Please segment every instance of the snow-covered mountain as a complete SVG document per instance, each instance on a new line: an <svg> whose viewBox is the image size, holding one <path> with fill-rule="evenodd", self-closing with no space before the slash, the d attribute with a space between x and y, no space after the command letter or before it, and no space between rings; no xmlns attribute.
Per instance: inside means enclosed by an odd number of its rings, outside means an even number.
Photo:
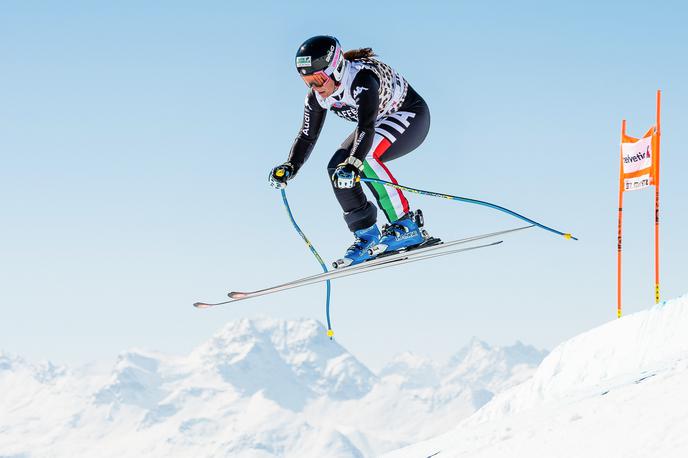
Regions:
<svg viewBox="0 0 688 458"><path fill-rule="evenodd" d="M529 380L497 395L481 409L441 436L386 455L395 458L430 456L439 452L442 457L474 457L487 458L530 456L564 457L662 457L688 457L688 295L644 311L615 320L577 336L561 344L547 356Z"/></svg>
<svg viewBox="0 0 688 458"><path fill-rule="evenodd" d="M317 457L372 457L443 433L487 403L495 394L528 378L546 353L520 343L504 348L494 348L476 339L443 364L408 353L399 355L376 375L341 346L327 338L322 324L313 320L282 321L265 318L230 322L208 341L185 356L173 356L135 349L121 354L109 374L92 369L60 367L48 363L32 364L18 357L0 353L0 456L12 458L93 456L104 457L148 456Z"/></svg>

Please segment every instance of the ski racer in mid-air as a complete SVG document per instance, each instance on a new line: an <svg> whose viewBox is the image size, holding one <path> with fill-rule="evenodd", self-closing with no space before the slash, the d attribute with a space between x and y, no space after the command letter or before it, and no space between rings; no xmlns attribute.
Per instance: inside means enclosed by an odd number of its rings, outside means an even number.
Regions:
<svg viewBox="0 0 688 458"><path fill-rule="evenodd" d="M401 190L374 183L367 183L389 223L380 231L377 225L377 207L368 200L359 181L359 177L378 179L397 183L386 163L409 153L423 142L429 130L430 116L428 105L398 72L376 59L371 47L343 52L337 39L330 36L315 36L305 41L297 50L295 62L297 70L309 89L305 102L302 126L293 144L286 162L272 169L269 176L270 184L279 189L284 188L289 180L294 178L311 153L321 131L328 109L344 119L358 123L357 127L334 154L328 165L328 171L335 195L343 210L345 221L355 237L355 241L347 250L343 257L334 263L335 267L345 267L363 262L379 254L417 247L429 240L426 232L420 228L423 224L422 211L411 211L407 200Z"/></svg>

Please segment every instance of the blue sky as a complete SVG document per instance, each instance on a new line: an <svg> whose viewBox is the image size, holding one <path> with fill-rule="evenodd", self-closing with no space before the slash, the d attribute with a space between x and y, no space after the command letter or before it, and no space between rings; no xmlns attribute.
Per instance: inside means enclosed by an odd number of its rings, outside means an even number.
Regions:
<svg viewBox="0 0 688 458"><path fill-rule="evenodd" d="M537 229L508 237L502 246L338 281L333 286L332 314L337 339L372 367L405 349L442 359L475 335L494 344L509 344L517 339L545 348L615 316L616 217L620 122L626 117L630 133L640 135L653 123L655 90L663 89L662 188L662 286L665 299L686 293L685 191L682 175L688 166L682 134L688 121L686 6L680 2L518 2L450 2L342 3L327 10L310 2L178 2L54 3L9 1L0 4L0 188L3 205L0 245L1 349L31 357L73 362L110 358L130 346L184 353L228 320L246 316L311 317L324 320L324 287L317 285L205 312L190 307L195 300L219 300L231 289L255 289L319 271L317 264L290 225L277 192L266 185L267 171L285 159L299 126L305 87L292 67L294 51L305 38L319 33L337 35L345 48L369 46L404 75L430 105L433 126L425 143L410 155L388 164L402 184L491 201L578 236L580 242L568 242ZM327 260L340 256L351 240L324 171L330 156L355 125L330 115L312 158L287 190L297 221ZM625 308L628 313L652 305L652 191L625 195ZM520 225L504 214L439 199L411 196L412 205L423 209L430 232L447 240Z"/></svg>

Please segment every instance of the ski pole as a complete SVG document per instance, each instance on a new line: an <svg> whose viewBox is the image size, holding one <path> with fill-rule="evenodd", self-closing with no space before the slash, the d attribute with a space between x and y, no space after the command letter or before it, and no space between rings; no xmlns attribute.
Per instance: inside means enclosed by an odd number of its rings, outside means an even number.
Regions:
<svg viewBox="0 0 688 458"><path fill-rule="evenodd" d="M548 231L564 237L567 239L579 240L569 233L564 233L544 225L508 209L492 203L484 201L463 197L423 190L401 185L387 181L374 178L359 177L359 180L363 182L375 183L418 194L448 199L468 203L484 206L498 210L520 219Z"/></svg>
<svg viewBox="0 0 688 458"><path fill-rule="evenodd" d="M295 229L304 241L317 260L320 264L324 272L328 272L328 269L317 251L295 221L284 189L281 189L282 198L289 217ZM331 287L330 280L326 280L326 316L328 329L326 334L332 339L334 335L331 325L330 314L330 301Z"/></svg>

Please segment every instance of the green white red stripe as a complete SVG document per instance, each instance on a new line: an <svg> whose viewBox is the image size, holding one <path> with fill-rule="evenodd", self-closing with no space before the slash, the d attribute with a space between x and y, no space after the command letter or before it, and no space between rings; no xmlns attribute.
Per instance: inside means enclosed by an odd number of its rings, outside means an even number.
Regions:
<svg viewBox="0 0 688 458"><path fill-rule="evenodd" d="M392 144L388 139L376 132L372 147L369 154L365 157L362 174L365 178L372 178L397 184L397 181L383 162L382 158L384 154ZM379 207L381 208L390 222L394 222L409 211L409 204L401 189L395 188L389 188L378 183L370 183L373 192L378 202Z"/></svg>

